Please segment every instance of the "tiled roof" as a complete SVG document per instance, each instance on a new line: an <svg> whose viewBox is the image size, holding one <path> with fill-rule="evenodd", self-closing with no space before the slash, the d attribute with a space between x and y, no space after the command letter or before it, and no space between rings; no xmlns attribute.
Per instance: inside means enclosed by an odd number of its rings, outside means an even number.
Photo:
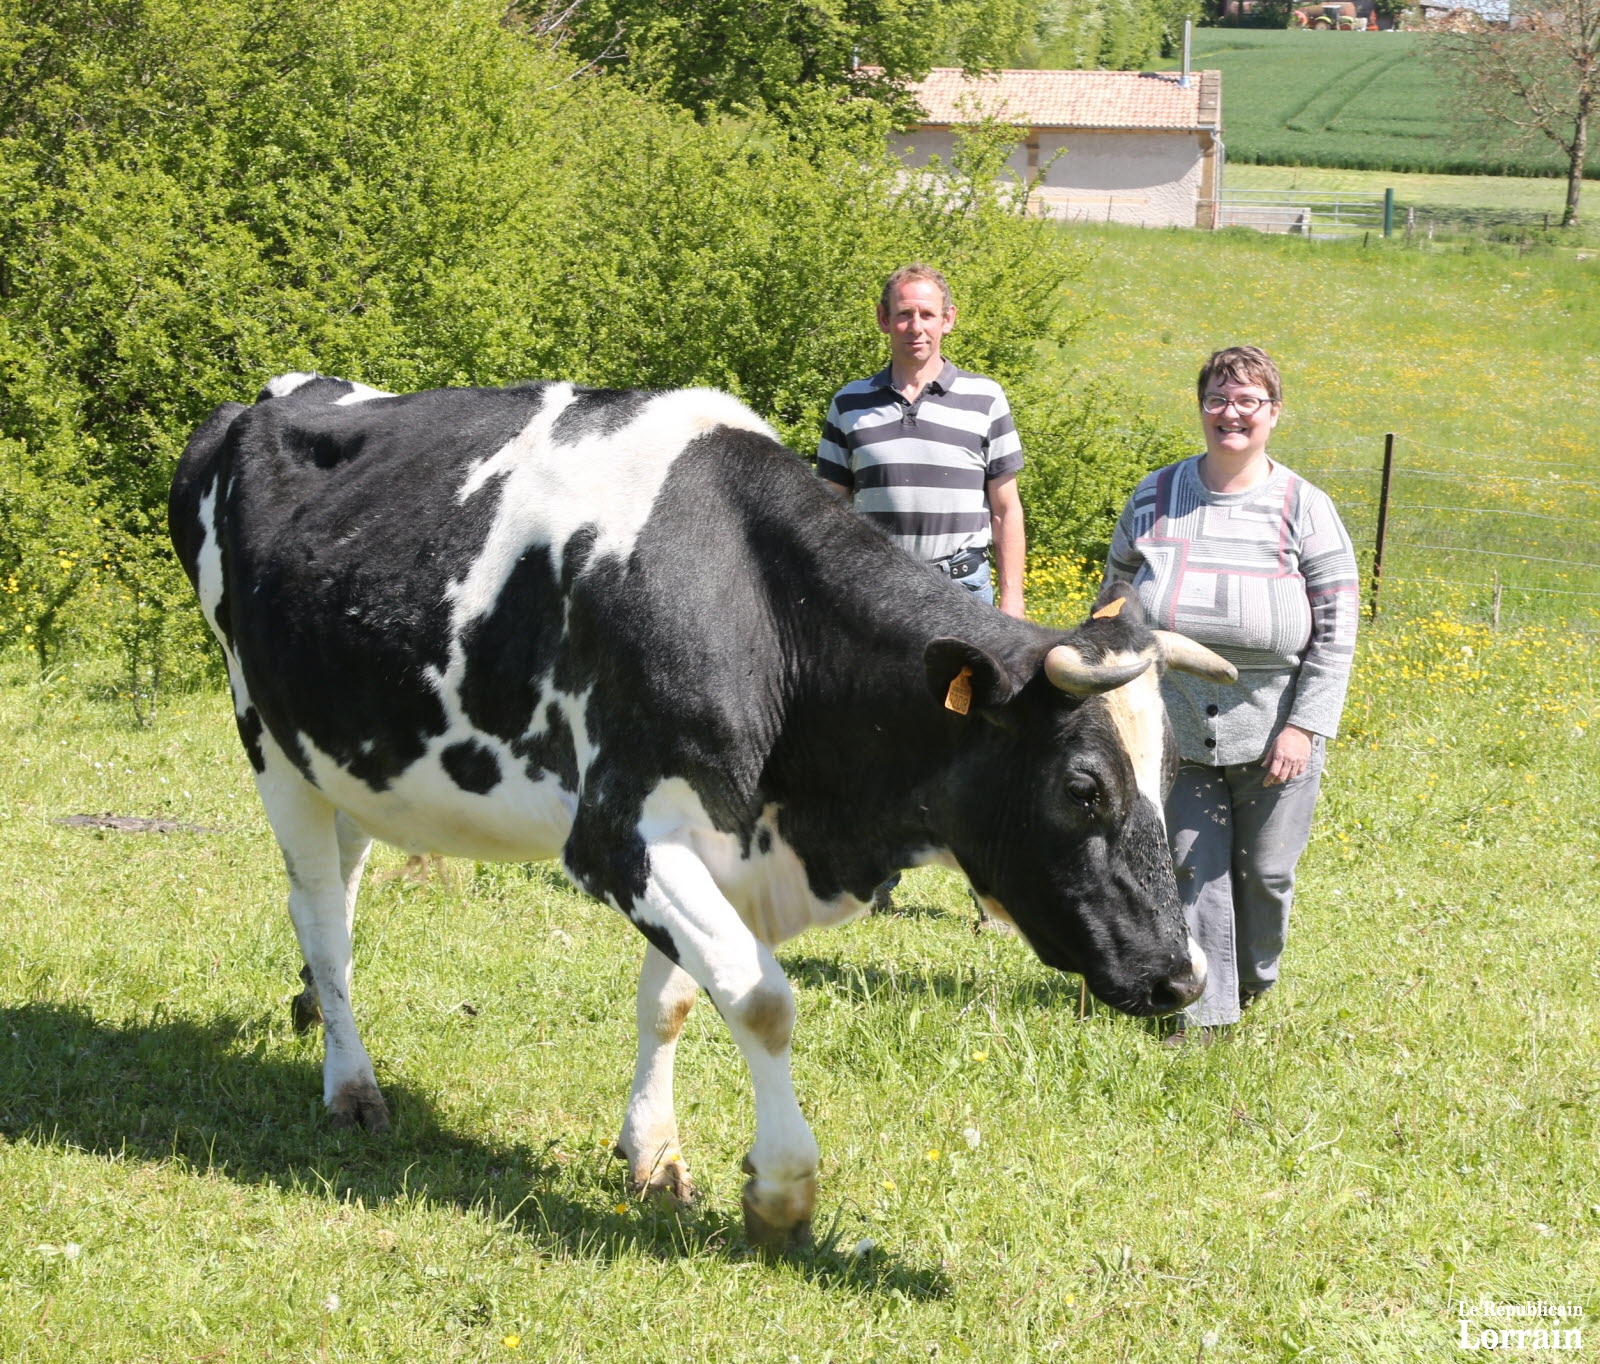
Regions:
<svg viewBox="0 0 1600 1364"><path fill-rule="evenodd" d="M1138 72L1055 70L1006 70L969 78L958 68L934 68L925 80L906 87L926 112L927 124L942 125L969 123L991 114L1004 122L1033 127L1098 128L1134 128L1184 130L1220 126L1220 71L1191 72L1189 87L1181 86L1179 72Z"/></svg>

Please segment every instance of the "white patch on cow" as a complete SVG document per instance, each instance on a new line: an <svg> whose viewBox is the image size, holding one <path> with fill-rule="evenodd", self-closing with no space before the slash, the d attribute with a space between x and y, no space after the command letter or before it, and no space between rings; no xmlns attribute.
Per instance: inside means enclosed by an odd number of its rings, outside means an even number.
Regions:
<svg viewBox="0 0 1600 1364"><path fill-rule="evenodd" d="M1117 735L1132 765L1138 790L1149 801L1161 826L1165 830L1162 774L1165 738L1165 712L1156 668L1152 666L1132 681L1103 695ZM1137 655L1108 655L1105 664L1132 663Z"/></svg>
<svg viewBox="0 0 1600 1364"><path fill-rule="evenodd" d="M301 387L322 377L315 372L292 372L270 379L265 386L266 391L272 398L282 398L288 396Z"/></svg>
<svg viewBox="0 0 1600 1364"><path fill-rule="evenodd" d="M845 893L829 901L813 895L805 867L795 850L778 835L779 806L769 804L762 812L746 854L737 835L715 829L694 789L678 777L662 781L645 801L638 831L647 844L672 836L686 839L718 888L757 939L771 948L811 928L830 926L859 917L869 905Z"/></svg>
<svg viewBox="0 0 1600 1364"><path fill-rule="evenodd" d="M197 516L203 534L196 556L197 594L203 615L222 649L237 716L243 717L250 705L248 691L237 659L218 623L217 613L224 595L225 587L216 512L218 480L214 477L200 499Z"/></svg>
<svg viewBox="0 0 1600 1364"><path fill-rule="evenodd" d="M1208 962L1207 957L1197 940L1191 936L1188 940L1188 946L1192 973L1202 990L1208 971ZM1197 999L1200 992L1196 992Z"/></svg>
<svg viewBox="0 0 1600 1364"><path fill-rule="evenodd" d="M335 400L333 405L348 406L380 398L393 397L393 394L353 381L343 380L351 386L352 391Z"/></svg>
<svg viewBox="0 0 1600 1364"><path fill-rule="evenodd" d="M506 479L493 525L466 577L449 588L455 630L492 609L520 556L532 546L545 546L558 566L569 537L586 524L596 528L595 555L629 555L674 461L691 440L719 426L751 431L777 439L769 426L731 395L699 388L654 395L625 427L556 448L551 441L551 428L576 395L571 384L551 384L544 392L544 405L517 436L474 468L457 493L462 504L494 477Z"/></svg>
<svg viewBox="0 0 1600 1364"><path fill-rule="evenodd" d="M563 790L553 774L530 781L521 762L495 739L464 727L450 731L431 743L427 756L407 768L384 791L375 791L364 781L350 774L302 732L298 737L317 787L333 805L347 813L372 835L409 853L465 857L477 860L534 861L558 856L571 829L577 796ZM500 764L501 780L486 794L462 791L438 761L443 748L470 737L494 752Z"/></svg>

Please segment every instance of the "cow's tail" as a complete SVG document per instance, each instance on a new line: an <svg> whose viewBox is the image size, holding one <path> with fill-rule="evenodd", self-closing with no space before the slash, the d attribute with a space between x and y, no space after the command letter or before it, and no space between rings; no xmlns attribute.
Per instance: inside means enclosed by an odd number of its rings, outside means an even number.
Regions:
<svg viewBox="0 0 1600 1364"><path fill-rule="evenodd" d="M169 500L169 533L178 558L192 584L198 585L198 557L207 529L200 521L200 507L203 497L216 479L228 430L239 414L248 409L242 404L231 402L218 406L191 436L175 470Z"/></svg>

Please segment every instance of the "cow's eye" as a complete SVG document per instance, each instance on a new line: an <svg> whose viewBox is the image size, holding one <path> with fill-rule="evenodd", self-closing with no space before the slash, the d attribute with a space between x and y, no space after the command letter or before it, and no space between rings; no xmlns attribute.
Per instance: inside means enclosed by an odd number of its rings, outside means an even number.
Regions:
<svg viewBox="0 0 1600 1364"><path fill-rule="evenodd" d="M1087 807L1094 807L1100 802L1101 790L1098 780L1091 774L1080 772L1070 775L1066 784L1068 795L1076 802Z"/></svg>

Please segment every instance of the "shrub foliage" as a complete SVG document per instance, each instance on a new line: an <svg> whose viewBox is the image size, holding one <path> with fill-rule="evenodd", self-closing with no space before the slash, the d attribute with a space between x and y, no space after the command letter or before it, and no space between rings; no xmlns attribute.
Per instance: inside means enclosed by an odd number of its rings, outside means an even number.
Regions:
<svg viewBox="0 0 1600 1364"><path fill-rule="evenodd" d="M188 433L217 402L249 399L271 373L314 368L394 390L548 377L631 387L711 384L739 393L801 450L812 449L831 392L883 362L871 307L880 278L902 260L924 257L946 268L963 306L953 357L1013 387L1037 469L1080 458L1087 432L1097 460L1139 464L1143 449L1094 416L1094 397L1067 401L1036 377L1039 344L1068 338L1087 315L1072 289L1087 261L1066 235L1027 216L991 179L1004 131L990 131L933 177L908 181L885 153L886 112L824 88L799 92L785 119L696 120L679 108L583 68L492 0L216 0L199 8L169 0L2 0L0 13L0 471L0 644L21 641L47 665L76 643L120 643L135 704L204 665L202 635L162 533L167 482Z"/></svg>

